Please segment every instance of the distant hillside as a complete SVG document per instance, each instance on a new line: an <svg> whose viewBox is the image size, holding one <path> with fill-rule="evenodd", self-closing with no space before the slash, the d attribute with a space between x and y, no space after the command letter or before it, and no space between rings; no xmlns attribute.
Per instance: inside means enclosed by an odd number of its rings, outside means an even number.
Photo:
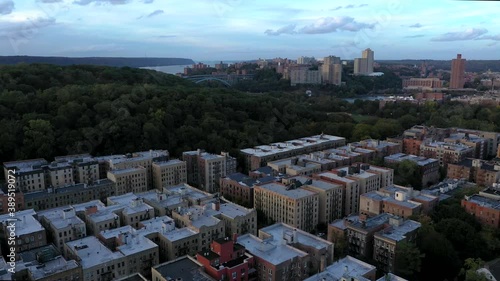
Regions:
<svg viewBox="0 0 500 281"><path fill-rule="evenodd" d="M422 62L426 62L429 66L433 65L436 69L451 70L451 60L413 60L407 59L409 60L377 60L378 63L387 64L404 64L415 65L420 66ZM500 60L466 60L466 72L480 72L489 70L496 72L500 71Z"/></svg>
<svg viewBox="0 0 500 281"><path fill-rule="evenodd" d="M98 65L102 66L125 67L125 66L132 67L161 66L194 64L194 60L183 58L140 58L118 57L82 57L78 58L70 57L53 57L31 56L0 56L0 65L12 65L21 63L25 63L29 64L34 63L41 63L58 65L62 66L73 65Z"/></svg>

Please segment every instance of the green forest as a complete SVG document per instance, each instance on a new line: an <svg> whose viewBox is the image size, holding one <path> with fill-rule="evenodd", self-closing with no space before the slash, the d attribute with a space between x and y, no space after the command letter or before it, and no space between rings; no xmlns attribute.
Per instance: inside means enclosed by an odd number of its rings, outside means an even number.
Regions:
<svg viewBox="0 0 500 281"><path fill-rule="evenodd" d="M426 124L440 127L451 126L487 130L500 130L500 108L454 104L440 105L431 101L423 106L407 104L389 104L380 110L377 101L357 101L350 103L336 97L335 93L322 93L308 98L303 91L276 91L260 94L243 92L232 88L198 85L175 76L154 71L127 67L117 68L98 66L57 66L40 64L0 67L0 125L1 129L0 158L5 161L42 157L48 159L58 155L87 152L98 155L154 149L168 149L174 157L180 155L183 151L201 148L211 152L228 151L234 155L242 148L321 133L343 136L351 142L369 137L382 139L400 134L403 130L417 124Z"/></svg>
<svg viewBox="0 0 500 281"><path fill-rule="evenodd" d="M228 88L215 85L199 85L175 76L144 69L95 66L57 66L41 64L0 66L0 160L7 161L42 157L50 161L54 156L79 153L102 155L153 149L168 149L173 157L179 157L183 151L201 148L214 153L228 151L237 157L240 148L323 133L341 136L353 141L369 138L383 139L401 134L403 130L417 124L441 127L454 126L500 132L500 107L468 106L458 103L441 104L430 102L419 106L412 104L388 104L383 108L379 108L378 102L357 100L353 103L342 100L335 89L325 89L309 97L300 89L277 90L254 94L244 90L249 84ZM398 269L400 274L414 280L453 280L456 275L460 280L477 280L473 269L500 254L500 235L497 230L482 227L460 207L461 193L454 198L442 204L430 216L417 218L423 225L417 244L403 247ZM264 85L267 78L282 84L271 72L256 74L256 85ZM395 175L415 185L402 170ZM367 81L383 89L379 81ZM351 83L344 88L350 91Z"/></svg>

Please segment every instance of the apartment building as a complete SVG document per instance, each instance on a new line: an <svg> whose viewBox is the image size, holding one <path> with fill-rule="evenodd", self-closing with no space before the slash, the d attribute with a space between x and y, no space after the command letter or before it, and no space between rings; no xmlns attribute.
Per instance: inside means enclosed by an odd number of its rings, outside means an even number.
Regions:
<svg viewBox="0 0 500 281"><path fill-rule="evenodd" d="M488 225L495 228L500 228L500 192L498 186L490 189L486 189L478 194L470 196L466 196L462 199L461 204L464 209L469 213L475 216L478 221L483 224Z"/></svg>
<svg viewBox="0 0 500 281"><path fill-rule="evenodd" d="M467 133L455 133L444 139L444 142L449 143L460 143L473 148L474 150L472 157L478 159L486 159L489 153L488 152L489 140L485 138L480 137L476 135Z"/></svg>
<svg viewBox="0 0 500 281"><path fill-rule="evenodd" d="M420 156L436 159L438 160L441 166L445 166L450 163L457 163L467 158L473 157L474 153L474 148L460 143L456 144L452 144L443 142L431 142L427 143L422 143L420 147Z"/></svg>
<svg viewBox="0 0 500 281"><path fill-rule="evenodd" d="M4 169L4 177L7 181L9 176L15 176L16 180L16 186L20 191L24 193L38 191L46 189L45 180L45 174L43 166L47 165L49 163L44 159L31 159L29 160L6 162L3 163Z"/></svg>
<svg viewBox="0 0 500 281"><path fill-rule="evenodd" d="M138 229L140 221L147 220L154 217L154 208L144 202L143 198L137 197L135 194L130 193L120 196L108 197L108 210L120 216L120 225L129 225Z"/></svg>
<svg viewBox="0 0 500 281"><path fill-rule="evenodd" d="M211 154L198 149L197 151L193 151L183 152L183 159L186 163L187 171L187 181L188 183L208 192L212 193L220 191L219 184L220 178L236 172L236 158L232 157L226 152L222 152L221 155Z"/></svg>
<svg viewBox="0 0 500 281"><path fill-rule="evenodd" d="M25 208L25 197L23 193L18 190L14 191L14 192L8 190L7 186L2 187L4 188L0 187L0 215L9 213L9 208L14 207L16 211L19 210L24 210ZM8 198L14 198L14 202L13 200ZM13 196L8 196L13 194ZM10 204L12 206L9 206L9 202Z"/></svg>
<svg viewBox="0 0 500 281"><path fill-rule="evenodd" d="M255 209L260 210L269 218L278 222L283 222L297 228L307 231L314 229L319 221L319 194L302 188L298 188L296 181L287 185L276 182L258 185L254 186L254 205Z"/></svg>
<svg viewBox="0 0 500 281"><path fill-rule="evenodd" d="M81 265L83 278L84 281L92 281L111 280L126 276L131 273L127 267L128 263L124 254L118 251L114 252L109 249L94 236L87 236L87 237L65 243L64 248L64 256L68 259L74 259Z"/></svg>
<svg viewBox="0 0 500 281"><path fill-rule="evenodd" d="M234 173L220 178L220 191L221 195L231 201L240 203L241 205L253 207L254 198L253 188L254 184L258 183L258 180L255 179L241 173Z"/></svg>
<svg viewBox="0 0 500 281"><path fill-rule="evenodd" d="M443 81L438 78L411 78L407 79L403 79L403 88L408 89L413 89L430 90L443 88Z"/></svg>
<svg viewBox="0 0 500 281"><path fill-rule="evenodd" d="M394 217L389 218L389 226L382 230L374 234L374 240L373 259L379 263L381 268L385 272L395 272L395 262L397 258L397 251L398 245L403 242L415 242L417 236L417 232L421 225L420 223L412 220L408 220L404 221L402 218Z"/></svg>
<svg viewBox="0 0 500 281"><path fill-rule="evenodd" d="M283 223L277 223L270 226L260 229L258 237L266 241L273 241L285 243L308 254L310 258L309 271L312 272L317 272L325 270L325 268L333 263L334 253L334 244L317 236L293 227Z"/></svg>
<svg viewBox="0 0 500 281"><path fill-rule="evenodd" d="M411 161L417 164L420 168L420 173L422 176L421 180L422 184L422 187L426 187L439 182L440 175L439 170L440 165L438 159L428 158L420 156L408 155L403 153L399 153L388 156L384 158L384 163L387 165L396 165L401 162L407 160Z"/></svg>
<svg viewBox="0 0 500 281"><path fill-rule="evenodd" d="M345 145L345 138L322 134L309 137L293 140L266 145L262 145L251 148L242 149L241 152L245 158L245 168L248 170L255 170L263 166L267 165L267 162L292 157L298 155L311 153Z"/></svg>
<svg viewBox="0 0 500 281"><path fill-rule="evenodd" d="M74 177L74 183L80 183L91 184L99 179L100 179L99 165L98 161L93 158L90 154L81 154L77 155L72 155L55 157L55 163L66 163L73 168L72 173Z"/></svg>
<svg viewBox="0 0 500 281"><path fill-rule="evenodd" d="M160 162L156 162L152 164L153 182L153 187L156 189L161 191L164 187L178 185L187 182L187 173L186 162L182 161L178 159L172 159L172 160Z"/></svg>
<svg viewBox="0 0 500 281"><path fill-rule="evenodd" d="M153 184L152 163L157 162L169 161L169 152L165 150L149 150L151 151L136 152L123 155L106 156L97 158L102 162L106 162L104 165L104 169L107 173L111 170L122 170L133 169L137 167L142 167L146 169L146 179L143 180L146 182L146 190L153 188Z"/></svg>
<svg viewBox="0 0 500 281"><path fill-rule="evenodd" d="M360 197L360 206L359 213L368 215L369 216L375 216L382 213L388 213L402 217L407 218L413 215L426 214L430 213L437 205L439 201L439 197L415 190L413 188L394 185L375 191L363 194Z"/></svg>
<svg viewBox="0 0 500 281"><path fill-rule="evenodd" d="M294 67L289 67L288 70L289 74L288 75L290 80L291 86L295 86L298 84L321 84L322 80L322 76L320 71L316 69L317 70L313 70L308 66L292 66Z"/></svg>
<svg viewBox="0 0 500 281"><path fill-rule="evenodd" d="M140 234L134 229L130 227L123 227L117 229L101 231L96 238L113 252L117 252L123 254L125 262L126 274L132 274L137 272L146 277L151 277L151 268L159 263L159 248L157 244Z"/></svg>
<svg viewBox="0 0 500 281"><path fill-rule="evenodd" d="M319 280L332 281L336 280L343 281L375 281L377 268L370 264L364 262L353 257L348 255L329 266L322 272L316 274L304 280L305 281L315 281Z"/></svg>
<svg viewBox="0 0 500 281"><path fill-rule="evenodd" d="M291 176L297 176L299 175L308 176L322 171L322 166L316 163L305 161L299 161L299 157L294 157L290 158L284 159L268 162L267 165L273 169L276 173L281 174L285 174Z"/></svg>
<svg viewBox="0 0 500 281"><path fill-rule="evenodd" d="M80 183L55 189L50 188L40 191L32 192L24 194L23 201L15 201L18 202L23 202L26 208L34 209L35 211L44 210L70 205L78 204L95 200L105 200L107 197L116 195L115 183L108 179L94 180L91 184Z"/></svg>
<svg viewBox="0 0 500 281"><path fill-rule="evenodd" d="M47 230L54 244L60 252L64 252L64 243L85 237L87 233L85 222L78 217L74 208L70 207L61 207L63 208L52 209L38 212L39 219L41 223Z"/></svg>
<svg viewBox="0 0 500 281"><path fill-rule="evenodd" d="M190 256L184 256L174 260L164 263L158 265L151 268L152 274L152 280L157 281L185 280L210 281L217 281L205 272L203 265Z"/></svg>
<svg viewBox="0 0 500 281"><path fill-rule="evenodd" d="M210 246L210 250L201 251L197 253L196 257L197 261L203 265L206 272L212 277L217 280L228 280L245 281L252 277L250 269L254 269L254 257L251 255L245 252L245 248L235 243L236 242L228 237L224 237L224 238L213 241Z"/></svg>
<svg viewBox="0 0 500 281"><path fill-rule="evenodd" d="M487 187L500 182L500 164L492 162L487 162L483 160L477 159L471 159L469 158L455 164L448 164L447 171L447 177L453 179L465 179L471 182L473 182L480 186L485 186Z"/></svg>
<svg viewBox="0 0 500 281"><path fill-rule="evenodd" d="M373 256L374 243L374 234L379 231L387 227L387 224L391 215L386 213L383 213L369 219L366 215L360 215L358 221L351 223L347 224L346 238L348 246L348 251L350 255L357 257L361 257L368 258Z"/></svg>
<svg viewBox="0 0 500 281"><path fill-rule="evenodd" d="M24 251L47 245L46 229L36 219L37 215L35 211L31 209L16 212L14 217L11 217L10 214L0 215L0 244L2 249L9 249L13 246L15 249L16 255ZM13 223L15 226L15 236L16 240L15 245L9 245L8 242L12 228L10 227ZM18 259L19 255L15 258Z"/></svg>
<svg viewBox="0 0 500 281"><path fill-rule="evenodd" d="M369 139L356 142L349 144L355 147L371 150L375 152L375 158L382 158L394 154L402 152L402 144L393 142L373 139Z"/></svg>
<svg viewBox="0 0 500 281"><path fill-rule="evenodd" d="M454 131L465 134L474 135L485 139L488 141L487 154L489 156L495 156L496 150L497 148L500 144L500 133L498 132L492 132L473 130L459 128L455 128Z"/></svg>
<svg viewBox="0 0 500 281"><path fill-rule="evenodd" d="M308 177L300 176L283 179L283 184L301 184L300 188L313 192L318 194L319 198L318 200L319 204L318 211L318 222L327 224L335 219L342 217L343 210L342 197L343 189L341 185L340 185L322 180L313 179Z"/></svg>
<svg viewBox="0 0 500 281"><path fill-rule="evenodd" d="M48 245L41 247L20 253L20 260L16 262L16 273L10 278L1 278L3 277L0 272L0 280L15 280L38 281L70 280L81 280L83 279L81 267L75 260L66 260L53 245Z"/></svg>
<svg viewBox="0 0 500 281"><path fill-rule="evenodd" d="M310 257L307 253L287 244L285 240L281 239L262 239L251 234L245 234L237 238L237 243L246 249L250 254L254 256L255 262L255 267L257 271L257 280L283 281L288 280L303 280L309 276Z"/></svg>
<svg viewBox="0 0 500 281"><path fill-rule="evenodd" d="M147 175L148 171L145 167L137 166L138 167L110 170L107 174L107 178L115 184L116 194L119 195L125 194L129 192L136 192L134 193L144 192L148 190L148 179Z"/></svg>
<svg viewBox="0 0 500 281"><path fill-rule="evenodd" d="M333 183L341 185L343 188L342 196L343 206L343 211L342 216L350 215L357 212L359 207L360 186L360 182L357 178L353 178L347 177L343 170L342 172L323 172L318 174L314 176L314 178L324 180Z"/></svg>
<svg viewBox="0 0 500 281"><path fill-rule="evenodd" d="M327 240L334 243L337 243L346 239L347 235L347 226L356 222L359 221L359 215L355 214L357 215L351 215L344 218L335 220L332 222L328 224L327 233Z"/></svg>

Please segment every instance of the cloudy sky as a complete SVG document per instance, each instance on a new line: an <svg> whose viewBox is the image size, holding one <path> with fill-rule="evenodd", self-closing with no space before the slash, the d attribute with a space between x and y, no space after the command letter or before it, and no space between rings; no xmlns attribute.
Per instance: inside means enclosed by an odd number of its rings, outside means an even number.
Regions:
<svg viewBox="0 0 500 281"><path fill-rule="evenodd" d="M375 51L375 59L451 59L458 52L468 59L500 59L500 2L491 1L405 0L335 1L325 0L113 0L0 0L0 55L90 56L179 57L191 58L196 61L209 60L228 60L285 57L296 59L299 55L321 57L335 55L345 59L359 57L362 50L369 47Z"/></svg>

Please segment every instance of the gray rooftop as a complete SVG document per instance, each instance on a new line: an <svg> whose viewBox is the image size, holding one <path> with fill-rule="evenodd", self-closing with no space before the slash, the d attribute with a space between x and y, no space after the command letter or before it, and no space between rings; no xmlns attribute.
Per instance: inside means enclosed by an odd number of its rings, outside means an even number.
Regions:
<svg viewBox="0 0 500 281"><path fill-rule="evenodd" d="M339 281L343 277L350 279L351 277L361 281L370 280L363 277L366 274L376 270L376 267L357 259L350 256L346 256L346 257L340 260L329 266L322 272L318 274L311 276L303 281L316 281L320 280L329 281Z"/></svg>
<svg viewBox="0 0 500 281"><path fill-rule="evenodd" d="M489 208L494 209L500 210L500 201L499 201L489 198L479 195L473 195L466 198L466 200L477 204L481 206Z"/></svg>
<svg viewBox="0 0 500 281"><path fill-rule="evenodd" d="M317 135L315 136L307 137L299 139L282 142L269 144L270 145L262 145L251 148L242 149L241 152L245 154L253 155L261 157L275 154L283 152L292 151L296 149L302 148L319 144L331 141L344 141L345 143L345 138L335 136L327 135Z"/></svg>
<svg viewBox="0 0 500 281"><path fill-rule="evenodd" d="M277 223L270 226L260 229L259 231L273 236L273 239L276 240L276 243L279 243L280 239L282 239L285 232L291 233L295 231L297 235L296 234L297 239L297 243L318 249L322 249L327 248L334 245L333 243L301 230L292 227L286 224L282 223Z"/></svg>
<svg viewBox="0 0 500 281"><path fill-rule="evenodd" d="M120 252L113 252L104 245L94 236L87 236L87 237L77 240L66 242L66 244L79 258L79 262L84 270L110 261L117 260L124 258L124 255Z"/></svg>
<svg viewBox="0 0 500 281"><path fill-rule="evenodd" d="M407 220L398 226L392 226L385 229L375 234L375 236L377 236L395 241L400 241L404 239L406 234L412 232L421 227L421 223L411 220Z"/></svg>
<svg viewBox="0 0 500 281"><path fill-rule="evenodd" d="M15 221L16 229L16 235L19 236L33 233L41 231L45 231L41 224L35 219L36 213L33 209L30 209L21 211L15 213L15 217L12 217L8 214L0 215L0 223L5 224L9 222Z"/></svg>
<svg viewBox="0 0 500 281"><path fill-rule="evenodd" d="M286 196L293 199L298 199L310 196L316 194L316 193L303 189L299 188L287 190L285 185L279 183L271 182L273 183L268 183L258 186L260 187L267 190Z"/></svg>
<svg viewBox="0 0 500 281"><path fill-rule="evenodd" d="M246 234L239 237L236 242L246 248L251 254L264 260L274 265L278 265L291 259L295 257L303 257L307 256L307 253L285 244L283 244L279 241L268 239L263 240L251 234Z"/></svg>

